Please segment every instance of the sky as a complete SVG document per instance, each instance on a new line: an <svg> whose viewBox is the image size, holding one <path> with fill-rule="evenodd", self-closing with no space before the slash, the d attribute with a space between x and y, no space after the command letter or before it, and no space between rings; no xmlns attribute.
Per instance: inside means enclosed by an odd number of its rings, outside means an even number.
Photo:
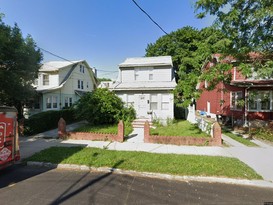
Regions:
<svg viewBox="0 0 273 205"><path fill-rule="evenodd" d="M154 43L157 39L165 34L134 4L132 0L0 0L0 13L4 14L3 22L8 25L12 26L17 23L25 38L29 33L39 47L71 61L76 60L86 60L91 67L95 67L98 72L98 77L116 79L118 74L118 65L123 62L126 58L133 57L141 57L145 55L145 49L149 43ZM185 26L191 26L195 28L200 29L211 25L213 21L211 17L200 20L195 17L194 8L194 0L134 0L168 33L169 33ZM43 51L43 62L62 60Z"/></svg>

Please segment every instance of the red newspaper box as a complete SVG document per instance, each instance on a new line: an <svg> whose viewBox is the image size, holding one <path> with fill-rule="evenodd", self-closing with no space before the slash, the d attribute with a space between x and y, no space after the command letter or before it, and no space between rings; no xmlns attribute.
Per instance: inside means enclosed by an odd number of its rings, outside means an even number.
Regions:
<svg viewBox="0 0 273 205"><path fill-rule="evenodd" d="M14 164L14 162L20 160L19 145L18 128L17 115L17 111L16 109L12 107L0 106L0 169L2 169L10 165Z"/></svg>

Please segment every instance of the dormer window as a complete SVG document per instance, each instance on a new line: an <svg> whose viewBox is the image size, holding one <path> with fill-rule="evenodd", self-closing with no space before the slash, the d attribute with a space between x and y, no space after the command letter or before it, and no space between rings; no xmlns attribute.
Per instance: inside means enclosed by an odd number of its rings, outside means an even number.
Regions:
<svg viewBox="0 0 273 205"><path fill-rule="evenodd" d="M44 86L49 85L49 75L45 74L41 77L43 77L43 84Z"/></svg>

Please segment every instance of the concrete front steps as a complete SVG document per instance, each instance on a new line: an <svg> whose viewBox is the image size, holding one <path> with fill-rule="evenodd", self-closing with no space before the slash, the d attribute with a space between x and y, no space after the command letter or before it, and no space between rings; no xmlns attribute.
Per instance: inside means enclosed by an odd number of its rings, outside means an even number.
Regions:
<svg viewBox="0 0 273 205"><path fill-rule="evenodd" d="M140 119L135 119L132 123L133 128L144 128L144 125L146 121L148 121L150 125L151 128L152 126L153 125L151 120L149 119L142 118Z"/></svg>

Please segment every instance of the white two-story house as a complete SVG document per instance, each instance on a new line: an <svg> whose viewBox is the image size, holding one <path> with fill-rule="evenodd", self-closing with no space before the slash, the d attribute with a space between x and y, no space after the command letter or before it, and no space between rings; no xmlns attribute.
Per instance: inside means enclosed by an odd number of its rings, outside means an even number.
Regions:
<svg viewBox="0 0 273 205"><path fill-rule="evenodd" d="M174 96L172 92L175 88L176 84L174 76L172 60L171 56L162 56L158 57L150 57L130 58L126 59L123 63L119 64L119 77L117 81L112 85L110 89L114 91L126 104L128 106L133 106L135 109L137 114L137 118L141 118L153 120L154 119L165 121L169 118L169 119L173 119L174 115Z"/></svg>
<svg viewBox="0 0 273 205"><path fill-rule="evenodd" d="M97 86L97 82L95 74L95 70L92 69L85 60L78 61L54 61L48 62L43 64L39 70L38 78L35 82L36 91L39 93L38 106L36 102L36 107L35 111L59 110L64 108L69 107L79 99L84 93L93 91Z"/></svg>

